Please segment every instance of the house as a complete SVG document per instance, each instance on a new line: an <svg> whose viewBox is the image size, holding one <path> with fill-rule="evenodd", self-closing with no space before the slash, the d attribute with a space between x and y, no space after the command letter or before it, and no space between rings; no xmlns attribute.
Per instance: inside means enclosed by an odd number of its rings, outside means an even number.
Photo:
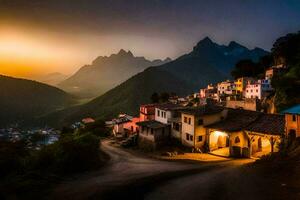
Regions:
<svg viewBox="0 0 300 200"><path fill-rule="evenodd" d="M155 116L155 106L159 104L144 104L146 105L141 105L140 108L140 121L143 121L154 120Z"/></svg>
<svg viewBox="0 0 300 200"><path fill-rule="evenodd" d="M247 84L250 83L251 83L255 81L252 77L240 77L242 78L238 78L235 82L234 81L235 87L237 94L241 94L243 95Z"/></svg>
<svg viewBox="0 0 300 200"><path fill-rule="evenodd" d="M146 121L143 121L135 123L137 124L139 128L138 139L138 145L141 147L145 149L154 150L160 147L169 142L170 136L170 126L154 120L150 120Z"/></svg>
<svg viewBox="0 0 300 200"><path fill-rule="evenodd" d="M258 83L251 83L253 84L248 84L246 87L245 94L245 98L258 99L262 99L262 85Z"/></svg>
<svg viewBox="0 0 300 200"><path fill-rule="evenodd" d="M207 141L208 151L213 153L235 157L244 157L259 156L278 151L277 144L280 142L281 138L284 134L284 127L285 121L283 115L273 114L267 114L259 112L236 109L229 109L226 118L216 123L211 124L205 127L207 130Z"/></svg>
<svg viewBox="0 0 300 200"><path fill-rule="evenodd" d="M204 105L204 106L188 108L182 111L181 112L181 121L182 127L181 140L182 144L186 146L191 148L204 150L205 149L206 137L206 131L205 126L219 121L226 117L226 113L227 111L223 109L225 108L209 105Z"/></svg>
<svg viewBox="0 0 300 200"><path fill-rule="evenodd" d="M156 106L155 111L155 120L162 123L170 126L171 133L171 137L181 140L181 111L187 108L184 107L179 105L167 103L164 104L159 104L161 105Z"/></svg>
<svg viewBox="0 0 300 200"><path fill-rule="evenodd" d="M236 93L235 85L233 81L232 81L226 80L228 81L223 81L225 82L218 83L217 87L218 95L218 101L222 101L226 99L224 98L229 95L235 95Z"/></svg>
<svg viewBox="0 0 300 200"><path fill-rule="evenodd" d="M292 141L293 140L300 136L300 104L299 104L285 110L282 112L285 116L285 127L286 137L290 140Z"/></svg>
<svg viewBox="0 0 300 200"><path fill-rule="evenodd" d="M267 79L271 80L273 76L279 74L283 72L286 68L283 64L278 65L274 66L273 66L266 70L265 73L265 79Z"/></svg>
<svg viewBox="0 0 300 200"><path fill-rule="evenodd" d="M125 123L124 123L123 127L125 131L125 135L124 136L126 137L130 135L132 135L138 133L139 129L138 130L138 125L135 123L138 123L140 121L140 117L133 117L131 120Z"/></svg>
<svg viewBox="0 0 300 200"><path fill-rule="evenodd" d="M113 128L113 135L116 136L126 136L127 132L126 131L126 124L132 120L133 118L134 117L125 114L121 114L118 116L119 117L112 120Z"/></svg>
<svg viewBox="0 0 300 200"><path fill-rule="evenodd" d="M209 98L217 100L218 99L217 88L211 84L209 84L206 88L200 89L199 96L200 98L204 99Z"/></svg>
<svg viewBox="0 0 300 200"><path fill-rule="evenodd" d="M265 97L271 92L273 91L273 89L271 85L271 80L269 79L263 79L255 82L249 83L247 85L245 91L245 98L254 98L261 99Z"/></svg>

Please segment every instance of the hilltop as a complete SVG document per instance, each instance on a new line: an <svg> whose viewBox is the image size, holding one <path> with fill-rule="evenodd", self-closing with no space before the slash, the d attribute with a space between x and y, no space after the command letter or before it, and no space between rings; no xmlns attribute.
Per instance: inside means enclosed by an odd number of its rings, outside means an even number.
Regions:
<svg viewBox="0 0 300 200"><path fill-rule="evenodd" d="M129 78L134 75L142 71L150 66L155 66L163 64L172 60L169 57L164 60L158 59L151 61L143 57L138 57L134 56L132 52L121 49L117 54L113 54L109 56L100 56L95 59L90 65L86 65L82 67L73 75L67 79L61 82L58 86L68 92L82 97L96 97L111 89Z"/></svg>
<svg viewBox="0 0 300 200"><path fill-rule="evenodd" d="M10 123L14 123L33 120L36 117L65 108L74 102L74 99L70 95L63 91L57 88L41 83L34 81L9 77L0 75L0 127L7 125Z"/></svg>

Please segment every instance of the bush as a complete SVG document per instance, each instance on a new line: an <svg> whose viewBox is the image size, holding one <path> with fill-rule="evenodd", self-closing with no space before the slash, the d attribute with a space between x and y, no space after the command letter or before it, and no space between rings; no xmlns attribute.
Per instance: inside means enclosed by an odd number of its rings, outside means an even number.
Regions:
<svg viewBox="0 0 300 200"><path fill-rule="evenodd" d="M88 124L83 128L81 128L79 132L80 134L89 132L97 136L104 137L106 137L110 135L111 133L110 129L106 127L105 122L101 120L97 121L93 123Z"/></svg>
<svg viewBox="0 0 300 200"><path fill-rule="evenodd" d="M36 199L43 195L43 191L50 188L58 180L62 177L72 174L82 172L89 170L95 169L102 165L108 158L106 154L102 153L99 149L100 142L99 137L91 133L77 134L68 134L62 135L58 141L50 145L44 147L39 150L33 150L29 153L22 143L13 143L9 142L0 144L0 165L1 175L6 175L6 179L0 182L0 194L4 194L7 198Z"/></svg>
<svg viewBox="0 0 300 200"><path fill-rule="evenodd" d="M30 168L33 170L41 171L45 171L53 173L64 174L69 174L79 172L98 167L101 163L100 164L99 151L99 138L91 133L84 134L75 136L71 135L67 135L63 137L57 142L43 148L39 151L35 152L29 159L31 161Z"/></svg>
<svg viewBox="0 0 300 200"><path fill-rule="evenodd" d="M12 173L19 173L21 172L23 168L23 164L24 160L23 159L28 153L26 149L25 150L25 145L26 144L21 141L17 142L14 142L0 141L0 178L4 178L4 177L9 175Z"/></svg>

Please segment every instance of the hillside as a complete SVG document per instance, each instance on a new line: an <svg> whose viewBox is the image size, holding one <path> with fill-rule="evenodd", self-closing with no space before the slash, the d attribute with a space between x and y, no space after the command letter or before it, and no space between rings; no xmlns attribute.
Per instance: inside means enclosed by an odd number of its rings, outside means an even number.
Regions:
<svg viewBox="0 0 300 200"><path fill-rule="evenodd" d="M72 76L64 81L61 82L58 86L66 91L79 96L84 97L96 97L111 89L129 78L134 75L150 66L155 66L163 64L170 61L169 57L163 61L158 59L156 60L150 61L142 57L135 57L130 51L126 52L125 50L121 49L117 54L113 54L108 57L106 56L100 56L93 61L91 65L87 65L82 67Z"/></svg>
<svg viewBox="0 0 300 200"><path fill-rule="evenodd" d="M259 53L255 50L250 50L246 49L242 51L238 50L242 46L238 44L237 48L222 46L212 42L209 38L205 38L204 40L200 41L191 53L182 56L175 60L160 66L155 67L151 67L136 75L99 97L84 105L68 109L64 111L48 116L44 121L60 124L66 122L70 123L85 117L89 116L97 118L108 118L120 113L125 112L132 115L138 113L139 105L145 103L149 103L151 94L155 92L174 92L180 95L186 95L196 91L210 83L215 83L223 80L227 78L226 72L226 68L229 68L230 63L234 63L234 57L236 62L245 57L245 51ZM230 59L230 62L227 60L227 55ZM256 58L258 56L249 54ZM237 52L241 52L240 57ZM228 53L225 57L225 51ZM265 55L268 52L263 51ZM235 56L228 55L232 54Z"/></svg>
<svg viewBox="0 0 300 200"><path fill-rule="evenodd" d="M64 74L58 72L54 72L54 73L47 74L43 76L37 78L36 80L38 80L40 82L54 86L56 86L60 83L68 78L68 76Z"/></svg>
<svg viewBox="0 0 300 200"><path fill-rule="evenodd" d="M47 114L54 111L65 108L67 106L74 102L73 101L72 97L63 91L57 88L48 85L33 81L23 79L19 79L0 75L0 128L10 123L22 122L26 120L30 120L41 115Z"/></svg>

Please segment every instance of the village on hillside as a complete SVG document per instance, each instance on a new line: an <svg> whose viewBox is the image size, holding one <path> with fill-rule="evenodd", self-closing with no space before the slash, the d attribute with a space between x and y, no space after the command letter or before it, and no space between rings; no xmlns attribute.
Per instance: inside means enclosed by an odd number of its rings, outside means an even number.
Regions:
<svg viewBox="0 0 300 200"><path fill-rule="evenodd" d="M271 84L271 80L273 76L284 72L287 68L283 65L273 66L266 70L264 79L257 79L250 77L243 77L239 78L234 81L226 80L215 85L211 84L205 88L201 88L199 92L186 97L171 96L167 102L141 105L139 111L139 116L135 117L125 114L120 114L118 117L106 122L107 126L111 127L113 136L124 139L122 143L123 147L135 145L143 149L154 151L167 146L171 146L178 143L193 152L203 153L204 152L221 156L241 158L260 157L264 155L279 151L279 146L284 142L289 143L298 136L299 119L300 111L297 107L289 109L279 114L274 113L274 107L266 102L268 98L274 91Z"/></svg>

